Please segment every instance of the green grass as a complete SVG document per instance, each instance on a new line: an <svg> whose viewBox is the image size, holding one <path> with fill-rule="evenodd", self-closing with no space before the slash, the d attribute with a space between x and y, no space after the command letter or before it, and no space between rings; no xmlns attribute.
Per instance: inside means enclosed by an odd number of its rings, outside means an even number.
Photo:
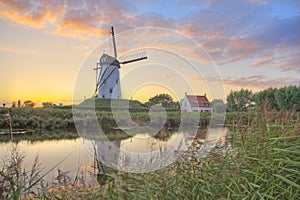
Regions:
<svg viewBox="0 0 300 200"><path fill-rule="evenodd" d="M222 148L215 148L204 158L200 158L197 153L200 152L196 145L183 155L178 161L167 167L154 172L141 174L134 174L112 171L107 174L113 179L102 187L96 184L79 187L73 185L54 191L49 190L40 194L40 199L116 199L236 199L300 199L300 124L299 113L292 111L280 111L276 112L265 106L255 111L239 113L229 113L226 119L226 123L232 132L231 147L226 149ZM110 114L106 112L99 112L100 119L110 120ZM176 121L181 118L179 114L174 112L171 118ZM135 113L132 117L140 118L143 114Z"/></svg>
<svg viewBox="0 0 300 200"><path fill-rule="evenodd" d="M300 121L295 112L274 112L265 108L253 113L234 113L229 127L232 132L231 148L227 152L222 148L214 148L204 159L197 156L198 149L196 147L192 148L177 162L161 170L149 173L141 174L133 174L122 172L115 173L110 175L114 177L114 182L90 192L88 188L84 193L86 196L93 195L103 199L180 199L184 199L188 200L193 199L299 199L300 195L300 125Z"/></svg>
<svg viewBox="0 0 300 200"><path fill-rule="evenodd" d="M32 130L62 132L72 132L76 131L73 116L72 109L44 108L10 108L8 109L0 109L0 114L5 114L9 112L11 117L13 130L19 129L28 130ZM167 110L167 119L165 125L166 128L178 128L182 121L186 126L193 125L199 125L205 127L210 123L210 113L185 113L183 114L177 111L173 111ZM131 118L123 117L124 123L129 125L131 124L131 120L135 123L141 126L147 126L150 122L150 118L149 114L147 109L147 111L135 112L130 113ZM108 111L102 111L96 110L96 115L101 127L107 128L108 127L113 128L117 128L117 125L114 119L112 112ZM76 107L75 109L80 111L76 119L80 122L84 121L88 122L89 117L91 117L90 113L86 107ZM0 130L7 129L9 128L5 121L3 117L0 117ZM193 119L199 117L201 118L199 124L195 124ZM154 112L153 117L157 116L159 121L159 116ZM118 114L122 116L122 112Z"/></svg>
<svg viewBox="0 0 300 200"><path fill-rule="evenodd" d="M129 104L129 108L133 109L137 109L146 110L149 108L147 106L139 102L140 101L133 100L119 99L121 100L107 99L91 98L85 100L77 106L82 107L95 107L96 110L101 111L111 111L111 108L112 102L117 104L119 105L126 106L126 108Z"/></svg>

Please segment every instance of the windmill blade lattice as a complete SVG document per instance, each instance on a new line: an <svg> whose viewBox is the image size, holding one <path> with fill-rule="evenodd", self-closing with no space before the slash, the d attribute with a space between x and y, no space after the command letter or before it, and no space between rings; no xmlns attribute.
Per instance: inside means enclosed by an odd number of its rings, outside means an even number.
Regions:
<svg viewBox="0 0 300 200"><path fill-rule="evenodd" d="M147 59L147 53L145 52L140 52L132 54L126 56L121 60L124 60L119 63L121 64L126 64L142 60Z"/></svg>

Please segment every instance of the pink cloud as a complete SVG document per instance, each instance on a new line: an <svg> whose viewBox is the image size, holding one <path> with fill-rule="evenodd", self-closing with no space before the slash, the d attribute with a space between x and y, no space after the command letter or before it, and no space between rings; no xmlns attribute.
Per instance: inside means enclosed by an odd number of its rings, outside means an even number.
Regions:
<svg viewBox="0 0 300 200"><path fill-rule="evenodd" d="M242 58L250 56L257 52L261 51L264 47L262 44L255 40L246 38L242 38L244 39L232 39L229 44L228 48L225 52L226 55L232 58Z"/></svg>
<svg viewBox="0 0 300 200"><path fill-rule="evenodd" d="M267 55L265 56L261 56L253 59L250 65L250 66L255 67L270 65L273 61L274 60L273 56Z"/></svg>
<svg viewBox="0 0 300 200"><path fill-rule="evenodd" d="M263 75L255 75L253 76L237 78L227 77L222 80L224 84L230 87L231 86L236 86L250 88L265 89L271 87L281 87L291 85L300 85L300 81L297 79L289 77L269 78Z"/></svg>
<svg viewBox="0 0 300 200"><path fill-rule="evenodd" d="M299 26L300 18L299 16L286 19L277 19L272 16L271 2L264 0L222 1L211 0L201 5L206 8L193 13L182 20L174 20L165 15L155 13L138 13L137 9L139 1L100 1L96 0L86 1L75 1L67 0L63 2L53 0L43 1L33 1L29 0L15 1L4 0L0 2L0 18L4 18L9 19L17 23L27 25L34 28L49 28L53 34L84 40L107 37L110 26L117 26L118 32L125 31L137 27L159 27L175 29L199 42L208 52L214 61L220 65L241 62L241 60L248 60L252 63L249 65L255 67L264 66L277 67L284 71L294 71L299 72ZM202 57L192 50L189 52L191 59L201 62L209 62ZM177 43L165 47L178 49L185 45L176 41ZM181 0L175 3L179 5L190 3L199 6L197 3L186 0ZM277 56L282 53L284 57ZM173 38L165 38L167 41Z"/></svg>

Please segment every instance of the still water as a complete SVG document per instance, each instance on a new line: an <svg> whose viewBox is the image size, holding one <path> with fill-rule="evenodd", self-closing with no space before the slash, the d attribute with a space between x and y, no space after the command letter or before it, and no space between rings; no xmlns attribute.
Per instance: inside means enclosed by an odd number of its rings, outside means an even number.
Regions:
<svg viewBox="0 0 300 200"><path fill-rule="evenodd" d="M0 156L1 160L0 167L2 168L5 161L7 161L13 150L12 149L16 148L18 153L25 156L23 163L23 167L27 170L30 170L36 157L39 156L39 162L43 167L43 174L50 170L49 174L44 178L49 182L54 183L58 174L58 170L66 172L69 177L73 178L80 174L84 179L89 180L89 176L94 173L94 167L93 167L95 155L94 149L97 148L97 153L102 156L100 160L114 168L120 170L120 166L117 164L121 162L121 157L128 157L128 153L133 155L133 160L136 159L135 155L144 155L150 152L161 152L164 147L177 145L182 139L184 134L174 131L169 133L168 137L163 139L155 138L147 134L138 134L133 137L121 140L117 140L95 141L79 137L76 139L64 139L38 141L23 140L17 142L19 143L4 142L0 143Z"/></svg>
<svg viewBox="0 0 300 200"><path fill-rule="evenodd" d="M39 162L43 168L42 174L46 173L49 170L51 170L49 174L44 178L49 182L55 182L55 179L58 175L58 168L64 172L68 172L68 176L75 177L78 172L83 172L86 176L86 172L91 169L91 166L93 158L85 148L83 144L84 139L80 138L75 139L71 139L67 140L63 139L59 140L48 140L35 142L31 142L27 140L20 141L16 144L9 143L0 143L0 156L2 161L7 160L11 154L13 147L17 149L18 153L25 156L23 166L27 172L31 168L33 164L36 157L39 156ZM3 165L3 161L2 163L0 165ZM52 170L50 169L55 168Z"/></svg>
<svg viewBox="0 0 300 200"><path fill-rule="evenodd" d="M0 143L0 157L2 161L0 167L2 168L3 162L9 158L9 157L14 146L20 154L25 156L23 166L27 171L31 168L36 157L39 156L39 162L43 167L42 174L50 170L49 174L45 178L46 182L55 183L58 175L58 169L65 173L73 180L78 174L85 180L89 180L95 171L93 167L95 156L105 164L118 170L122 170L132 172L141 172L150 171L161 168L175 161L177 153L187 149L193 140L194 133L188 133L171 131L163 139L152 137L148 134L138 134L129 138L121 140L109 140L95 141L79 137L76 139L64 139L37 141L33 142L29 140L22 140L17 143L5 142ZM209 130L210 134L206 134L206 142L214 143L224 134L221 130Z"/></svg>

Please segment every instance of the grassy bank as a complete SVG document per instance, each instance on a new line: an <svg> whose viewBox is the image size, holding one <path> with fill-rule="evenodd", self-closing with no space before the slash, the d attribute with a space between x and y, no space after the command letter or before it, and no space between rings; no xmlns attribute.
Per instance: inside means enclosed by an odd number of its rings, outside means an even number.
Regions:
<svg viewBox="0 0 300 200"><path fill-rule="evenodd" d="M98 188L96 192L91 193L87 190L88 193L96 198L111 199L184 199L188 200L193 199L299 199L300 195L300 121L295 112L280 112L276 113L268 108L263 108L255 112L245 113L236 113L232 114L232 119L228 122L232 131L232 139L230 148L216 148L212 151L204 158L199 157L198 150L196 145L187 152L175 163L168 167L158 171L142 174L131 174L120 172L117 174L113 174L114 182L108 184L104 187ZM62 195L56 193L53 195Z"/></svg>
<svg viewBox="0 0 300 200"><path fill-rule="evenodd" d="M48 108L37 108L33 109L29 108L11 108L7 109L0 109L0 114L5 114L9 113L11 117L13 129L27 129L47 131L75 131L75 127L73 118L73 114L71 109ZM117 123L115 122L114 117L112 113L107 111L96 111L96 115L99 122L102 127L117 127ZM150 117L148 112L130 112L131 119L124 118L130 125L129 121L132 120L139 125L143 126L148 124L150 121ZM167 114L167 119L165 125L166 128L175 128L179 126L181 121L182 116L180 112L169 111ZM200 121L198 125L205 126L209 125L210 119L210 113L200 113ZM85 107L83 109L81 106L82 112L80 117L82 121L88 121L89 114ZM0 116L0 129L8 129L8 125L6 123L4 118ZM198 113L192 113L187 115L186 120L186 123L194 121L192 119L198 115Z"/></svg>
<svg viewBox="0 0 300 200"><path fill-rule="evenodd" d="M196 140L194 146L180 157L178 161L167 167L155 172L140 174L131 174L123 172L108 172L106 184L100 186L95 179L95 183L91 185L85 184L70 184L41 191L38 198L43 199L152 199L299 199L300 193L300 134L300 122L299 118L295 112L275 112L266 108L262 108L259 110L246 113L233 113L227 116L232 117L226 119L232 134L231 146L215 148L205 157L198 156L199 148ZM8 188L7 192L14 192ZM2 178L1 183L6 183Z"/></svg>
<svg viewBox="0 0 300 200"><path fill-rule="evenodd" d="M158 172L140 175L128 175L130 178L126 186L120 181L115 190L115 195L124 199L299 199L300 194L300 120L296 118L295 113L290 112L274 114L272 111L265 110L261 110L256 113L254 118L250 113L245 121L245 115L236 114L231 123L232 137L232 149L224 154L224 149L215 149L210 153L208 157L200 159L197 155L197 149L193 149L183 158L183 162L179 162ZM121 191L127 187L126 192Z"/></svg>
<svg viewBox="0 0 300 200"><path fill-rule="evenodd" d="M25 130L31 130L49 132L75 132L76 130L73 117L72 109L48 108L38 108L34 109L28 108L13 108L5 109L1 108L0 113L1 115L9 113L11 117L12 126L14 130L20 129ZM211 124L222 124L222 116L217 116L213 119L211 119L211 114L206 112L204 113L181 113L177 111L166 111L167 116L166 121L164 124L165 128L177 128L181 125L186 127L193 126L200 126L204 128ZM253 119L260 118L262 111L257 112L253 110L246 112L236 112L226 113L226 116L224 124L228 127L238 119L240 124L244 126L249 126L249 122ZM150 116L148 112L131 112L129 119L125 114L119 113L117 114L120 115L119 120L122 121L122 124L130 126L132 121L140 126L147 126L150 122ZM113 128L118 128L118 126L111 111L101 111L97 110L96 113L97 119L102 128L106 129ZM91 118L90 109L86 107L78 107L79 113L76 118L78 123L84 126L91 127L95 125L94 121ZM277 115L281 116L288 111L272 111L273 118L268 120L268 122L264 121L259 122L262 124L276 123ZM8 131L9 127L4 117L0 117L0 132ZM294 113L292 120L295 120L300 117L300 113ZM158 123L162 120L158 114L155 119L155 111L154 114L154 118ZM92 109L93 112L96 112Z"/></svg>
<svg viewBox="0 0 300 200"><path fill-rule="evenodd" d="M296 112L281 112L275 113L267 108L263 108L255 112L245 113L232 113L232 117L231 121L227 120L232 131L232 137L231 148L227 151L223 148L215 148L206 158L201 158L196 154L199 152L196 145L177 162L168 167L158 171L144 174L130 174L121 172L111 175L115 178L113 183L109 183L104 187L98 188L96 192L91 193L87 190L88 193L96 198L111 199L226 199L299 199L300 193L300 151L299 147L300 143L300 122ZM56 193L53 195L62 195Z"/></svg>

